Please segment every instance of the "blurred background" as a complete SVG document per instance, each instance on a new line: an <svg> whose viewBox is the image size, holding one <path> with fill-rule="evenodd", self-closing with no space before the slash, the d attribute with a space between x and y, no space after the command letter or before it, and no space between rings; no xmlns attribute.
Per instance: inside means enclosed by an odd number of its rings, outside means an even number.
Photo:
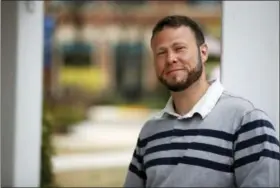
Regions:
<svg viewBox="0 0 280 188"><path fill-rule="evenodd" d="M145 0L123 1L53 1L49 0L44 2L45 9L44 26L44 92L42 161L41 176L42 185L66 187L97 187L122 186L139 132L145 121L155 113L163 108L169 97L169 92L158 82L154 72L152 56L149 45L152 28L158 20L165 16L173 14L181 14L191 17L200 23L205 33L210 52L209 59L206 65L208 79L219 78L221 26L221 2L192 0L184 1L149 1Z"/></svg>

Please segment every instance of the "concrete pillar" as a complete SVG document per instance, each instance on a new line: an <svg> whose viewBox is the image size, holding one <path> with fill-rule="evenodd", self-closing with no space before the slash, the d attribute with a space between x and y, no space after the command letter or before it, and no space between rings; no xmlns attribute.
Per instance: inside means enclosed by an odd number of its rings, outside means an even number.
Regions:
<svg viewBox="0 0 280 188"><path fill-rule="evenodd" d="M223 1L222 28L222 64L221 66L222 82L227 89L252 101L256 107L260 108L267 112L275 125L279 134L279 1Z"/></svg>
<svg viewBox="0 0 280 188"><path fill-rule="evenodd" d="M2 167L1 180L1 185L5 187L38 187L40 180L40 151L41 141L42 95L43 39L43 1L3 1L1 4L1 21L2 25L1 30L2 49L1 64L1 130L1 163Z"/></svg>

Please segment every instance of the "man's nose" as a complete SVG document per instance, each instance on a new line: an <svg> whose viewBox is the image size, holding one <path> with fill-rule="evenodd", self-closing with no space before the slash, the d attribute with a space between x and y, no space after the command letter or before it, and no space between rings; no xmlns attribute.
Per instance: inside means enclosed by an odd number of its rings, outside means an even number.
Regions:
<svg viewBox="0 0 280 188"><path fill-rule="evenodd" d="M177 62L177 58L176 54L172 52L168 52L167 55L167 62L168 64L172 64Z"/></svg>

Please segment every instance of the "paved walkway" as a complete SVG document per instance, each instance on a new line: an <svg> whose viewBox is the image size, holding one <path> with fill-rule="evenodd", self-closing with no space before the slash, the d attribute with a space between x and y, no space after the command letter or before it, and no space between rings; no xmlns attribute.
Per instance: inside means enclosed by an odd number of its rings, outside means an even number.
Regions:
<svg viewBox="0 0 280 188"><path fill-rule="evenodd" d="M115 148L121 147L130 148L136 144L137 138L142 126L143 126L143 122L135 122L128 125L117 123L93 123L89 121L84 121L75 126L72 133L68 135L58 136L54 136L53 143L60 147L76 149L91 148L108 148L117 147Z"/></svg>
<svg viewBox="0 0 280 188"><path fill-rule="evenodd" d="M119 167L119 166L123 167L128 166L132 156L133 151L129 150L128 151L122 152L106 152L98 154L99 153L87 154L80 154L65 156L59 156L53 157L52 161L55 173L58 172L62 172L71 170L92 169L96 169L112 167Z"/></svg>
<svg viewBox="0 0 280 188"><path fill-rule="evenodd" d="M66 136L54 137L54 142L58 147L75 149L96 148L128 148L126 151L110 152L79 154L69 154L62 156L54 156L52 160L54 169L54 172L60 172L72 170L85 169L103 168L121 166L128 166L131 159L136 142L140 131L146 120L153 115L155 111L121 108L107 106L103 107L96 107L89 110L88 119L75 125L72 133Z"/></svg>

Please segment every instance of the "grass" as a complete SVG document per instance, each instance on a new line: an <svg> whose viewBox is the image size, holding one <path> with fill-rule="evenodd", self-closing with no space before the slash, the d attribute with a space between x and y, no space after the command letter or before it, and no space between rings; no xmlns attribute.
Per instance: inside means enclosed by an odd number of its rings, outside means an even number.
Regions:
<svg viewBox="0 0 280 188"><path fill-rule="evenodd" d="M60 172L55 174L55 181L58 186L63 187L122 187L126 175L127 169L127 167L119 167L115 168L97 169L91 170L93 169L87 170L79 170L64 172Z"/></svg>
<svg viewBox="0 0 280 188"><path fill-rule="evenodd" d="M59 82L64 86L76 86L89 91L93 92L98 91L104 86L105 82L104 83L105 80L104 75L100 68L92 66L88 67L80 67L68 66L64 66L60 68L60 73Z"/></svg>

